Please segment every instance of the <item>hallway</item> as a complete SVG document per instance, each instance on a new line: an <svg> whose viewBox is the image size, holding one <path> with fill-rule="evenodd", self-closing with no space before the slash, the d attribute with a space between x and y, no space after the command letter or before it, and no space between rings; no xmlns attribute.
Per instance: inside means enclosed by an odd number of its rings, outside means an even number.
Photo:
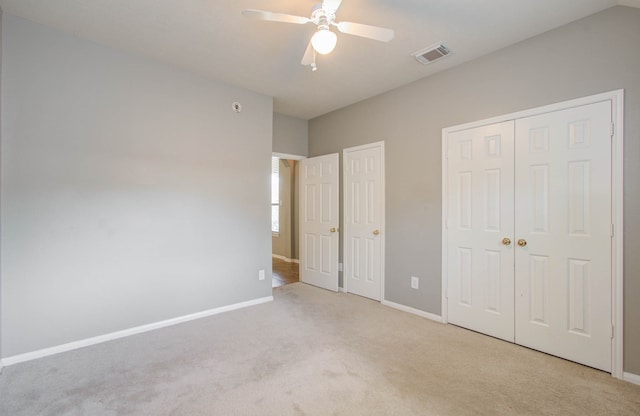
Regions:
<svg viewBox="0 0 640 416"><path fill-rule="evenodd" d="M299 264L294 262L287 262L283 260L274 257L272 260L273 275L272 280L272 287L278 287L297 282L299 281Z"/></svg>

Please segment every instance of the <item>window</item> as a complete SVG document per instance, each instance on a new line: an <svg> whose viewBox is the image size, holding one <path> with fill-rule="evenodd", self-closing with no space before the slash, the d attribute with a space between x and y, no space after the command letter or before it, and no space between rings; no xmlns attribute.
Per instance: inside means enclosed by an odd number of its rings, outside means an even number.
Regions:
<svg viewBox="0 0 640 416"><path fill-rule="evenodd" d="M272 233L277 234L279 233L279 213L280 203L279 192L280 188L279 167L279 157L272 157L271 191L271 211Z"/></svg>

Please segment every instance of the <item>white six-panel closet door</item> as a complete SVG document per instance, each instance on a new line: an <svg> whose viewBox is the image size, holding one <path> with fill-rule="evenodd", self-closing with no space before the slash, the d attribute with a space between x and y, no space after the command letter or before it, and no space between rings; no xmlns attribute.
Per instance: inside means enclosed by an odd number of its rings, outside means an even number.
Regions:
<svg viewBox="0 0 640 416"><path fill-rule="evenodd" d="M515 206L516 322L515 330L517 343L607 371L611 370L611 156L611 102L607 101L516 120Z"/></svg>
<svg viewBox="0 0 640 416"><path fill-rule="evenodd" d="M514 232L513 185L514 171L514 121L501 123L452 133L448 137L447 160L448 193L447 208L447 224L448 316L448 322L514 342L514 250L512 241Z"/></svg>

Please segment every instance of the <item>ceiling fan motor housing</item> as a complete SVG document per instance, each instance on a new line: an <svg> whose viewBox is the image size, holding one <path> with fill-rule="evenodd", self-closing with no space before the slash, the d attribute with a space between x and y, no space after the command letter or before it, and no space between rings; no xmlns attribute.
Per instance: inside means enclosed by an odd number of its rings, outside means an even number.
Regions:
<svg viewBox="0 0 640 416"><path fill-rule="evenodd" d="M335 12L328 10L323 9L322 4L318 4L313 7L311 17L311 21L315 24L319 26L325 26L327 27L332 24L335 20Z"/></svg>

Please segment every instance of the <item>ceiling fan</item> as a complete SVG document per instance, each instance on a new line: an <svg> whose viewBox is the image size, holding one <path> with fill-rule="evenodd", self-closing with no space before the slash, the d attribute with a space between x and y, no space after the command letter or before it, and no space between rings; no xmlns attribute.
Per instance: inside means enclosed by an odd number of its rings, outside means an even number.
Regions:
<svg viewBox="0 0 640 416"><path fill-rule="evenodd" d="M335 33L331 31L331 26L336 27L339 32L385 42L392 40L394 36L394 31L390 29L345 21L341 22L336 22L336 13L343 0L323 0L322 2L314 6L310 18L281 13L249 9L241 11L245 17L260 20L299 24L312 23L316 25L316 30L309 43L300 64L310 66L314 72L317 68L316 61L316 52L322 54L328 54L336 47L337 37Z"/></svg>

